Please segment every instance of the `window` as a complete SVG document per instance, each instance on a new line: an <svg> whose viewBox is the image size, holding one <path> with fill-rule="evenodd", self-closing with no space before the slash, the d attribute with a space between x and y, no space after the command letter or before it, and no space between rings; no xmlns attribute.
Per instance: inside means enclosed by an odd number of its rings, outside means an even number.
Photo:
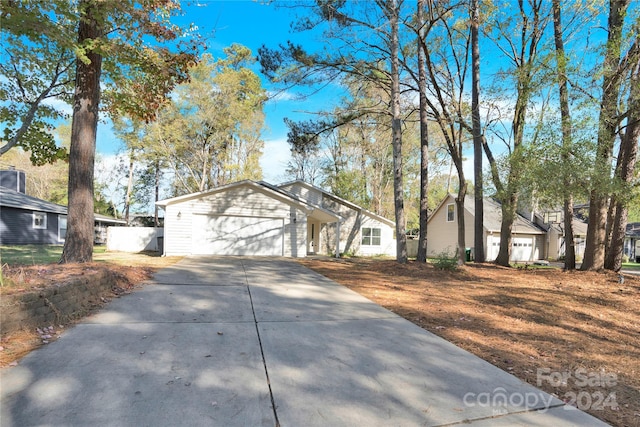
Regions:
<svg viewBox="0 0 640 427"><path fill-rule="evenodd" d="M59 215L58 218L58 241L62 242L65 241L67 228L67 217L63 215Z"/></svg>
<svg viewBox="0 0 640 427"><path fill-rule="evenodd" d="M453 204L448 204L447 207L447 222L453 222L455 219L455 205Z"/></svg>
<svg viewBox="0 0 640 427"><path fill-rule="evenodd" d="M33 212L33 228L36 229L46 229L47 227L47 214L42 212Z"/></svg>
<svg viewBox="0 0 640 427"><path fill-rule="evenodd" d="M362 228L362 245L371 246L381 246L381 228Z"/></svg>

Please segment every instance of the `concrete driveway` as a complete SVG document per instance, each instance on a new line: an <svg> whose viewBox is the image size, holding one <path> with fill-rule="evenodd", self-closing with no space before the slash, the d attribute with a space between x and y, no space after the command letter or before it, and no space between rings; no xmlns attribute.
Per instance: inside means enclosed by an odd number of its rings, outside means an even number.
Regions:
<svg viewBox="0 0 640 427"><path fill-rule="evenodd" d="M448 425L497 426L593 426L606 425L583 412L567 407L560 401L324 277L286 258L268 259L190 257L156 274L152 283L109 304L105 309L64 333L60 339L28 355L15 367L0 371L2 405L0 414L2 426L290 426L435 426Z"/></svg>

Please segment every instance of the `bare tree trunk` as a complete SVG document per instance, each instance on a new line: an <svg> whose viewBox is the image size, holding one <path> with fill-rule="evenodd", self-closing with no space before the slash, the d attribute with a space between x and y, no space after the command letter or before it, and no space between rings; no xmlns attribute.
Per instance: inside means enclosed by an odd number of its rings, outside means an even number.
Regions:
<svg viewBox="0 0 640 427"><path fill-rule="evenodd" d="M480 119L479 99L480 97L480 62L479 39L479 7L478 0L471 0L471 23L472 57L472 123L474 154L474 247L474 260L481 263L485 261L484 238L484 205L483 182L482 133Z"/></svg>
<svg viewBox="0 0 640 427"><path fill-rule="evenodd" d="M495 263L502 266L510 266L510 259L512 243L512 229L516 213L517 199L518 197L516 193L512 193L509 199L501 205L501 212L502 216L500 236L500 246L498 254L496 258Z"/></svg>
<svg viewBox="0 0 640 427"><path fill-rule="evenodd" d="M131 150L129 157L129 171L127 189L125 197L125 205L124 209L125 213L124 218L127 224L130 225L130 211L131 197L133 189L134 164L133 154L133 150Z"/></svg>
<svg viewBox="0 0 640 427"><path fill-rule="evenodd" d="M608 36L603 67L604 71L595 164L592 179L592 187L590 196L589 219L584 259L580 270L604 270L607 214L607 203L609 196L606 185L611 175L612 154L618 122L617 118L618 99L622 76L619 69L619 65L624 19L630 0L610 0L609 7L608 30Z"/></svg>
<svg viewBox="0 0 640 427"><path fill-rule="evenodd" d="M397 253L396 258L397 262L402 263L407 263L407 252L405 226L406 221L405 219L403 187L402 133L400 95L400 72L399 49L399 7L396 0L392 0L391 4L388 7L391 32L390 48L391 50L391 74L392 130L393 159L394 177L394 202L395 208Z"/></svg>
<svg viewBox="0 0 640 427"><path fill-rule="evenodd" d="M560 105L562 128L562 159L564 163L568 163L570 159L570 149L572 141L572 128L566 70L566 58L562 31L561 10L561 0L553 0L552 4L554 19L554 35L557 63L558 85L560 97ZM575 245L573 227L573 198L570 190L571 186L571 179L565 175L563 181L565 194L563 203L565 255L564 266L565 270L574 270L576 266Z"/></svg>
<svg viewBox="0 0 640 427"><path fill-rule="evenodd" d="M155 162L155 174L154 193L155 197L154 210L154 224L156 227L160 226L158 215L159 208L156 203L159 201L159 197L160 175L160 165L158 159Z"/></svg>
<svg viewBox="0 0 640 427"><path fill-rule="evenodd" d="M611 238L605 263L605 268L614 271L619 271L622 266L622 259L628 212L628 201L625 196L631 193L628 187L633 182L638 150L638 142L640 138L640 59L636 59L637 62L632 73L631 84L631 91L629 96L628 107L627 127L621 142L618 164L616 170L616 177L624 188L616 198L616 213L611 225Z"/></svg>
<svg viewBox="0 0 640 427"><path fill-rule="evenodd" d="M69 168L67 233L60 263L87 262L92 261L94 237L94 168L98 111L100 96L100 80L102 57L93 51L89 51L86 55L90 62L76 61L76 77L71 141L69 157ZM78 29L78 41L81 46L88 40L94 40L102 37L103 33L97 21L100 4L87 0L80 0L78 7L81 17Z"/></svg>
<svg viewBox="0 0 640 427"><path fill-rule="evenodd" d="M427 258L427 244L428 197L429 177L428 179L429 153L428 118L427 111L427 90L425 56L423 49L423 43L426 31L425 29L424 14L425 0L418 0L418 5L417 16L419 28L418 35L418 84L419 88L420 120L421 157L420 170L420 186L419 217L419 235L417 257L417 262L426 262Z"/></svg>
<svg viewBox="0 0 640 427"><path fill-rule="evenodd" d="M458 165L457 164L459 183L458 194L455 200L456 206L457 228L457 243L458 249L457 251L458 265L464 265L466 261L466 253L465 230L464 204L466 195L467 187L462 167L461 156L460 161Z"/></svg>

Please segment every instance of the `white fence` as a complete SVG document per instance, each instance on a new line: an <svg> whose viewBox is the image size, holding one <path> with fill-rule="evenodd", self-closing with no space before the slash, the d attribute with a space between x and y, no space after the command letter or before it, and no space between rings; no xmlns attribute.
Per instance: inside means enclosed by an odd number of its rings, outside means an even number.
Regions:
<svg viewBox="0 0 640 427"><path fill-rule="evenodd" d="M152 251L163 252L162 244L164 233L164 228L144 227L108 227L107 234L107 249L110 251L133 252Z"/></svg>

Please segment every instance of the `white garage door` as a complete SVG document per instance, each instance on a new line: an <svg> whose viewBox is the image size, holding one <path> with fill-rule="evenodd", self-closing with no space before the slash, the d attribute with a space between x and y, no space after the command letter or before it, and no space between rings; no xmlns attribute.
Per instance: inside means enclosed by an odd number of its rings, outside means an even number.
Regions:
<svg viewBox="0 0 640 427"><path fill-rule="evenodd" d="M250 256L283 256L283 219L250 217L193 215L193 254L235 255Z"/></svg>
<svg viewBox="0 0 640 427"><path fill-rule="evenodd" d="M511 259L515 261L531 261L533 252L533 237L512 237L512 250Z"/></svg>
<svg viewBox="0 0 640 427"><path fill-rule="evenodd" d="M529 261L533 260L533 247L534 237L513 237L512 240L511 261ZM497 236L488 236L487 244L488 246L487 261L494 261L498 255L500 244L500 238Z"/></svg>

